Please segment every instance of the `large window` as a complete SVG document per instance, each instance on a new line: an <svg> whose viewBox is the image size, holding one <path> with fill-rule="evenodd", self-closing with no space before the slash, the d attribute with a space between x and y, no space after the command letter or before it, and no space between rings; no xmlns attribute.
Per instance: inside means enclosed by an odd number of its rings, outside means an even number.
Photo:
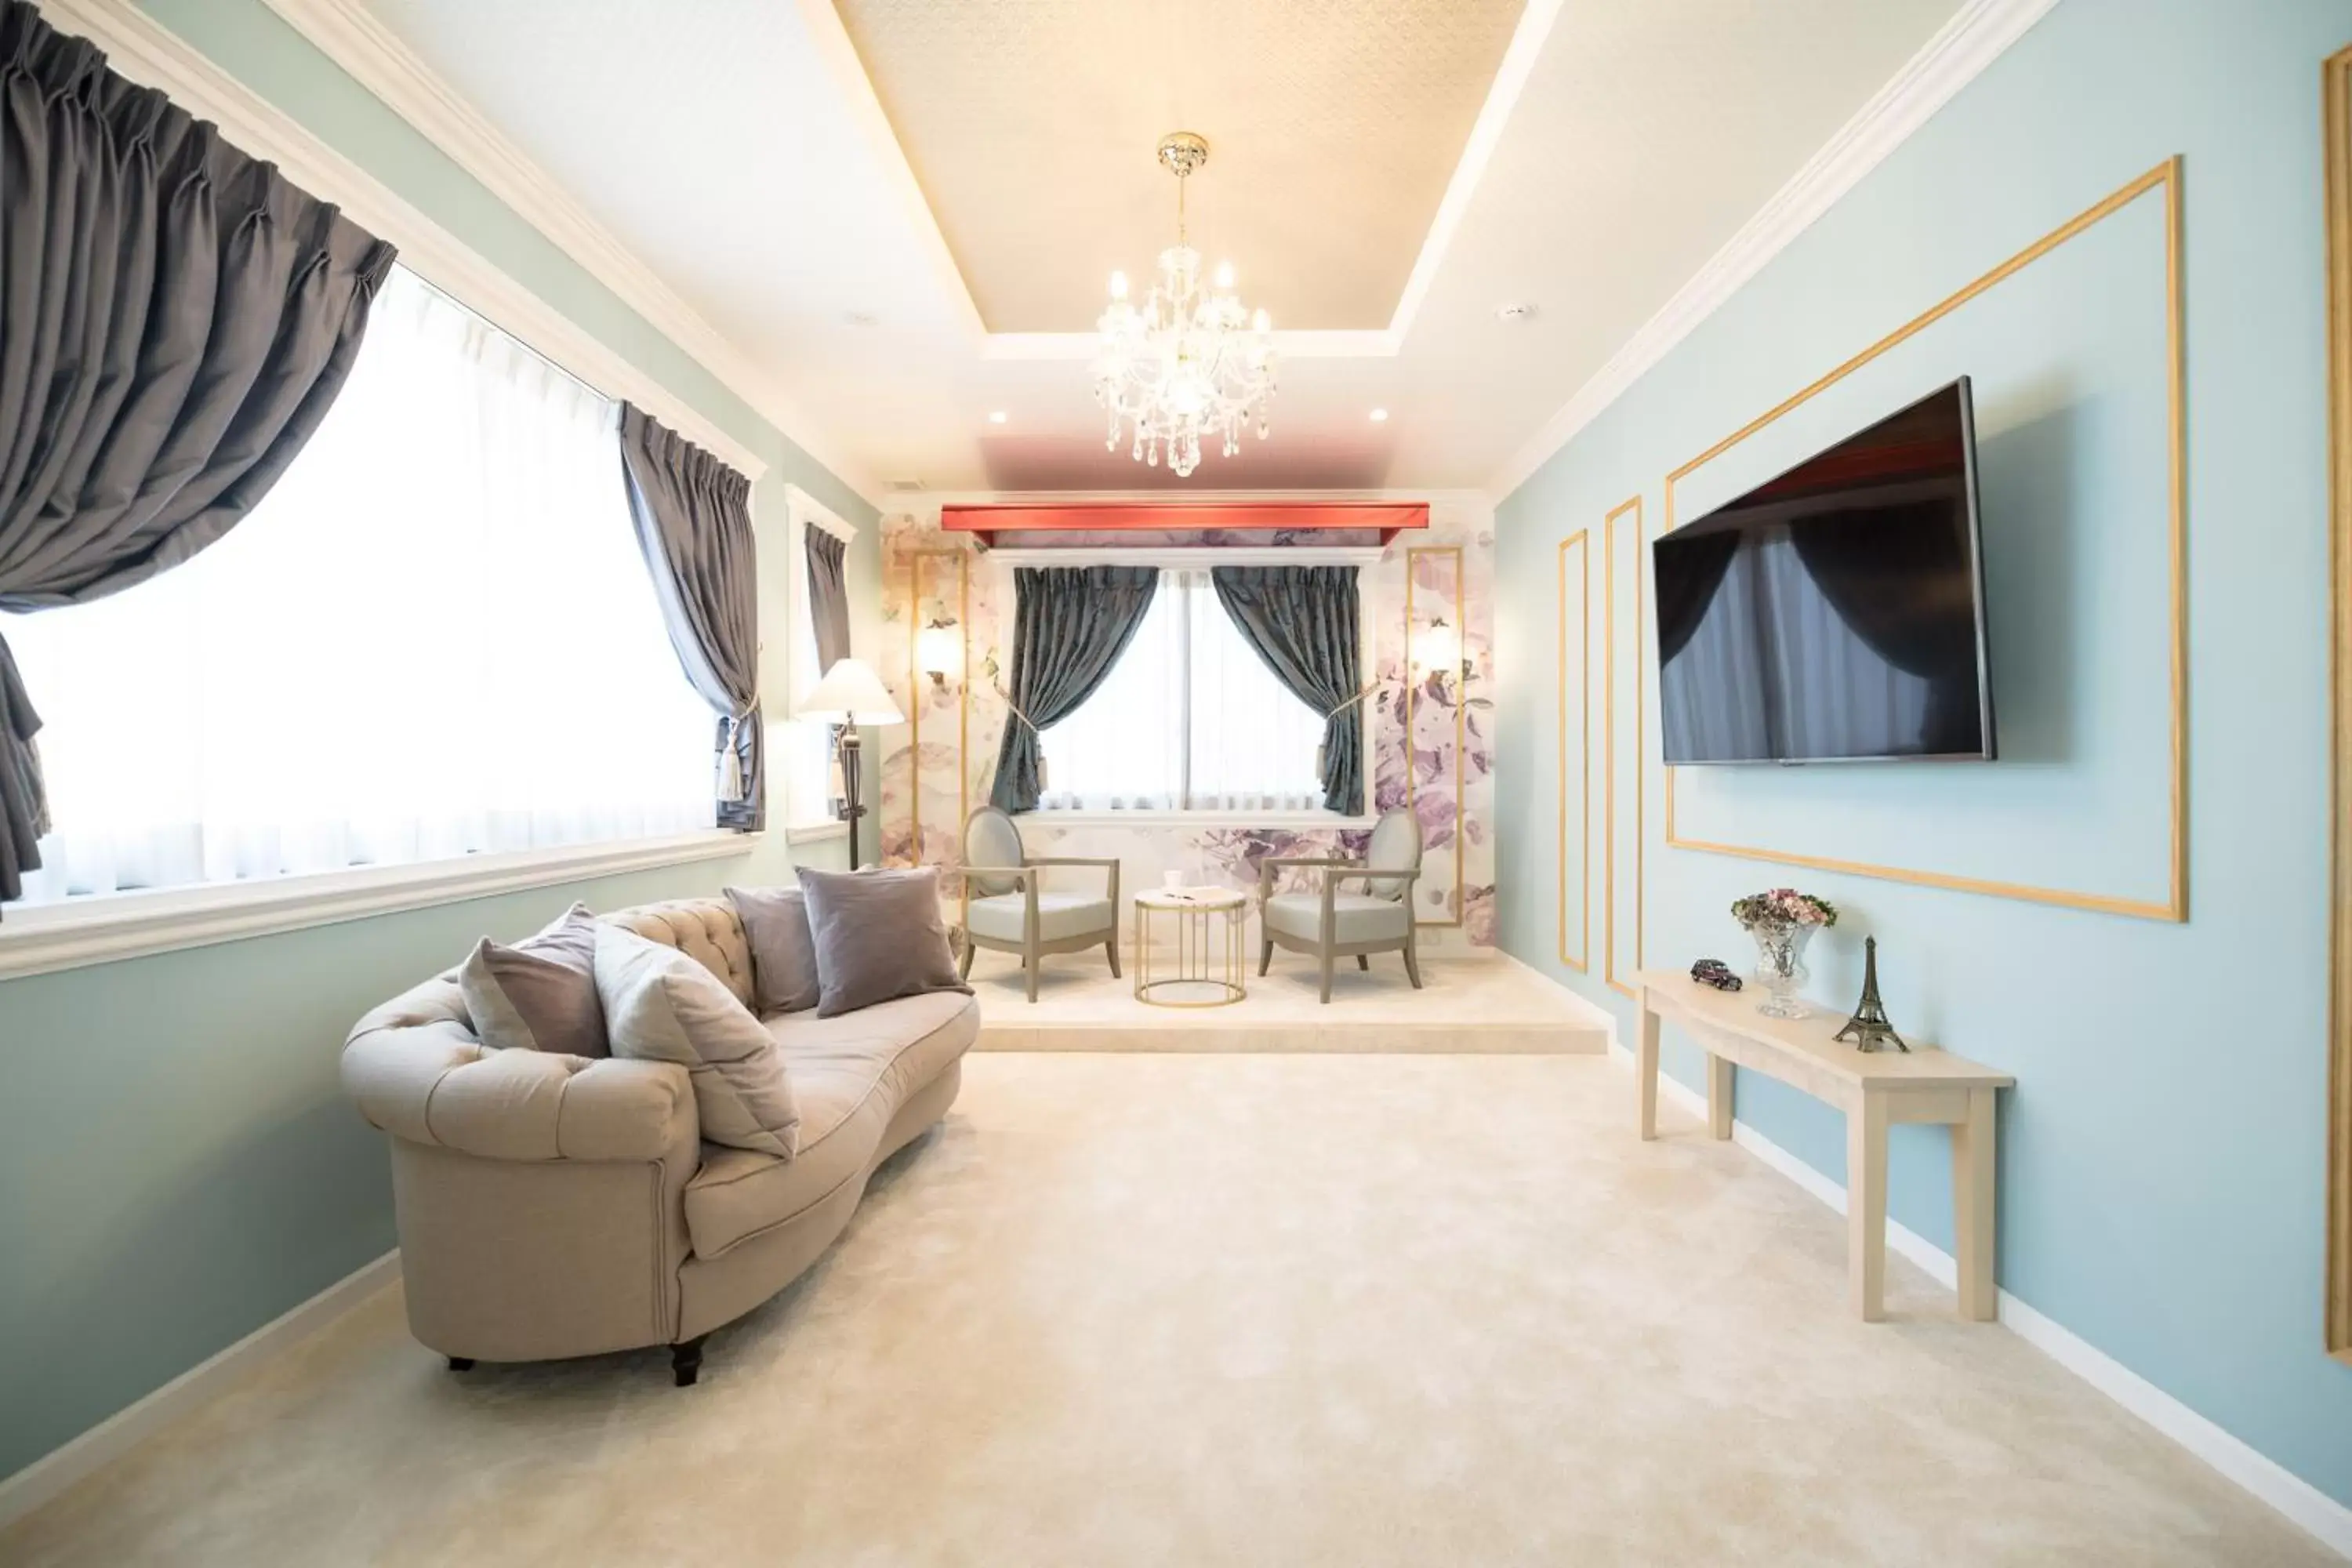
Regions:
<svg viewBox="0 0 2352 1568"><path fill-rule="evenodd" d="M1241 637L1202 569L1165 570L1146 620L1103 684L1077 711L1041 733L1046 776L1040 810L1307 811L1323 808L1316 756L1324 731L1324 717L1288 691Z"/></svg>
<svg viewBox="0 0 2352 1568"><path fill-rule="evenodd" d="M395 269L381 292L349 383L311 441L259 508L194 560L105 600L0 619L45 722L38 736L53 820L26 901L678 832L712 826L714 716L684 679L628 517L612 404L403 269Z"/></svg>

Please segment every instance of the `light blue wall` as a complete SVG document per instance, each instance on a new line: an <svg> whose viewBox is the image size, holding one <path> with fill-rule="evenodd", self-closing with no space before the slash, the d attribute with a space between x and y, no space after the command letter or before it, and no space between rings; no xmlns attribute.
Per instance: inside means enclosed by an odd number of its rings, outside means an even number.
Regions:
<svg viewBox="0 0 2352 1568"><path fill-rule="evenodd" d="M781 873L787 861L778 831L748 858L557 887L0 984L0 1474L30 1462L384 1252L394 1244L388 1173L382 1140L352 1113L336 1084L337 1054L347 1026L365 1008L452 962L478 936L520 937L578 898L601 910ZM765 636L781 637L784 484L795 482L859 526L857 581L880 581L876 511L298 37L257 0L152 0L150 12L743 442L772 465L759 487Z"/></svg>
<svg viewBox="0 0 2352 1568"><path fill-rule="evenodd" d="M1591 974L1558 963L1555 544L1579 527L1593 531L1593 674L1599 681L1603 512L1638 493L1656 531L1667 474L1902 323L2175 153L2183 161L2189 628L2191 920L2172 924L1665 847L1654 685L1644 705L1643 953L1662 968L1709 952L1746 963L1725 906L1740 892L1794 881L1847 911L1817 967L1816 994L1845 1003L1857 990L1860 937L1879 935L1883 986L1897 1024L2018 1075L2001 1116L2001 1286L2336 1499L2352 1504L2352 1371L2322 1352L2328 621L2319 62L2352 39L2347 0L2067 0L1500 506L1497 634L1507 697L1497 830L1527 874L1502 883L1502 944L1633 1021L1630 1003L1604 987L1601 773L1595 759L1592 844L1566 846L1571 889L1592 864ZM1681 520L1961 371L1976 378L2001 763L1780 770L1685 769L1677 777L1679 836L2164 901L2168 843L2163 222L2154 195L2105 220L1676 486ZM1633 680L1654 656L1633 646L1632 529L1618 536L1618 970L1635 962ZM1842 1121L1811 1100L1743 1074L1738 1115L1833 1179L1843 1180ZM1948 1185L1940 1132L1897 1129L1891 1210L1902 1224L1948 1246ZM1669 1068L1696 1086L1696 1056L1673 1043Z"/></svg>

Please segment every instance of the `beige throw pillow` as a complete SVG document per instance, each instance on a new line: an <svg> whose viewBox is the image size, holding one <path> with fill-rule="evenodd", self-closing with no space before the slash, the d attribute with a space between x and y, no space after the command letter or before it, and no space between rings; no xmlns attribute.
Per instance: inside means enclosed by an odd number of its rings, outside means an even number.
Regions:
<svg viewBox="0 0 2352 1568"><path fill-rule="evenodd" d="M796 1152L799 1117L780 1053L767 1030L719 978L694 958L614 926L598 924L593 968L614 1058L674 1062L688 1068L703 1140L790 1159Z"/></svg>
<svg viewBox="0 0 2352 1568"><path fill-rule="evenodd" d="M525 1049L595 1058L608 1055L603 1011L593 976L595 920L584 905L574 903L563 917L521 942L509 947L483 938L458 970L457 984L478 1039L493 1049Z"/></svg>

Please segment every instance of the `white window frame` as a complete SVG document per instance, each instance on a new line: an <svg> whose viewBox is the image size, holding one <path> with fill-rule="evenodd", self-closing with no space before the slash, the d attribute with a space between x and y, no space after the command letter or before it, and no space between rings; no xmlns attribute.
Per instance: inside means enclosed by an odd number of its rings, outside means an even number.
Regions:
<svg viewBox="0 0 2352 1568"><path fill-rule="evenodd" d="M400 264L562 369L614 400L632 402L757 482L768 468L760 456L277 106L268 102L142 11L85 0L54 0L45 7L51 22L103 47L110 68L129 80L166 92L179 108L216 124L228 140L398 248ZM627 872L751 856L762 835L715 829L645 839L617 840L173 889L125 891L0 910L0 980Z"/></svg>
<svg viewBox="0 0 2352 1568"><path fill-rule="evenodd" d="M1150 566L1157 570L1206 569L1220 565L1344 565L1357 570L1360 602L1365 572L1381 562L1382 550L1372 546L1185 546L1148 549L1111 547L996 549L985 557L998 573L996 595L1009 619L1015 592L1013 572L1018 567ZM1378 820L1370 797L1372 786L1372 733L1369 721L1360 731L1366 798L1364 812L1352 816L1325 810L1137 809L1042 809L1023 815L1041 826L1232 827L1283 827L1349 830L1370 828ZM1359 669L1369 682L1376 670L1372 617L1359 612ZM1361 703L1368 708L1373 699L1368 693Z"/></svg>
<svg viewBox="0 0 2352 1568"><path fill-rule="evenodd" d="M778 709L793 744L806 744L800 738L810 730L825 731L830 726L793 717L794 708L823 674L805 646L814 638L806 550L806 532L812 526L841 541L845 548L845 584L849 586L852 605L856 602L857 563L853 546L859 531L798 485L785 486L786 508L785 553L787 573L786 689ZM793 788L799 771L789 766L778 771L787 786L783 815L788 843L794 845L846 837L849 824L832 816L830 800L822 788L814 799L805 799L806 788Z"/></svg>

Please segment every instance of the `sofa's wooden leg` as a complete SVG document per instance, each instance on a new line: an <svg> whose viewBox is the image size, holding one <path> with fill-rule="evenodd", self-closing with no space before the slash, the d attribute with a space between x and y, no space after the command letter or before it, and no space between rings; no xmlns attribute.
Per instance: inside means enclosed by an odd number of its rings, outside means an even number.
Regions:
<svg viewBox="0 0 2352 1568"><path fill-rule="evenodd" d="M1123 977L1119 963L1118 937L1115 935L1104 943L1108 959L1110 971L1115 979Z"/></svg>
<svg viewBox="0 0 2352 1568"><path fill-rule="evenodd" d="M1360 971L1366 972L1370 970L1369 955L1364 953L1357 954Z"/></svg>
<svg viewBox="0 0 2352 1568"><path fill-rule="evenodd" d="M672 1364L676 1387L692 1386L697 1383L707 1335L702 1335L672 1346Z"/></svg>
<svg viewBox="0 0 2352 1568"><path fill-rule="evenodd" d="M465 1372L472 1370L476 1364L475 1359L470 1357L450 1356L446 1358L448 1369L453 1372Z"/></svg>
<svg viewBox="0 0 2352 1568"><path fill-rule="evenodd" d="M1275 945L1271 939L1263 941L1259 973L1261 977L1267 975Z"/></svg>

